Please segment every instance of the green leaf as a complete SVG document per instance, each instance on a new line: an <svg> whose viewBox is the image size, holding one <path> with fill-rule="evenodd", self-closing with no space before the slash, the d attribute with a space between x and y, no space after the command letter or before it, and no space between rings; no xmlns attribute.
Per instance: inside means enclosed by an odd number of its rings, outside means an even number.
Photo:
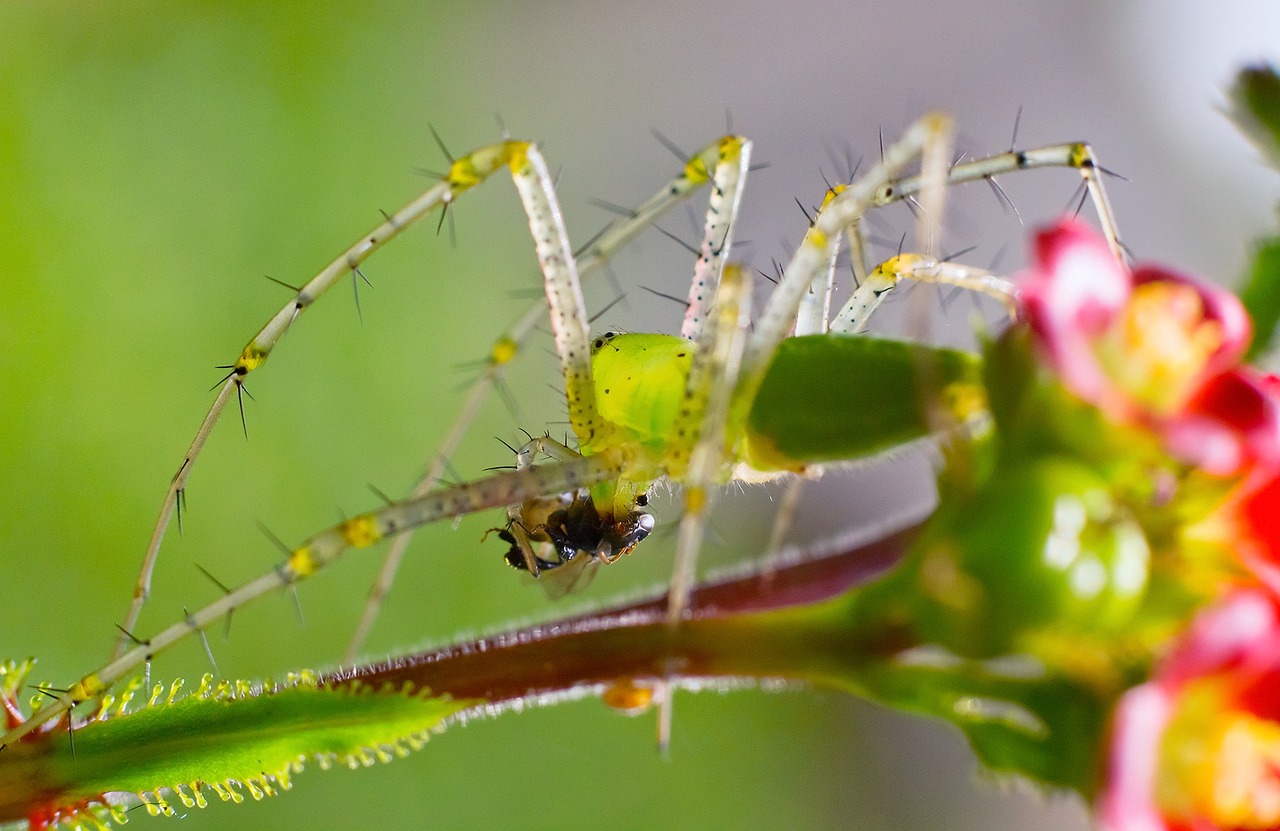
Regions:
<svg viewBox="0 0 1280 831"><path fill-rule="evenodd" d="M1241 299L1253 321L1254 329L1253 340L1245 357L1246 361L1253 362L1269 349L1277 324L1280 320L1280 235L1264 241L1258 248L1249 277L1241 292Z"/></svg>
<svg viewBox="0 0 1280 831"><path fill-rule="evenodd" d="M981 383L981 359L975 355L955 350L881 338L816 335L784 339L753 403L748 422L749 454L757 469L790 469L817 462L863 458L921 438L938 428L933 421L945 407L956 422L985 413L985 396Z"/></svg>
<svg viewBox="0 0 1280 831"><path fill-rule="evenodd" d="M1269 64L1242 69L1230 93L1231 101L1231 114L1239 127L1265 155L1273 166L1280 167L1280 76Z"/></svg>
<svg viewBox="0 0 1280 831"><path fill-rule="evenodd" d="M354 767L390 760L420 746L445 718L474 703L445 696L434 697L407 684L376 689L357 685L338 688L318 685L311 673L299 673L282 685L255 686L245 682L213 682L207 674L194 693L180 698L181 681L166 688L156 686L147 705L131 710L128 705L141 685L135 682L117 700L106 699L96 715L70 733L63 727L6 748L0 763L0 821L69 808L76 813L108 793L137 793L151 813L173 814L172 800L189 807L204 807L209 791L224 801L242 802L246 791L256 800L290 787L290 775L301 770L305 761L315 761L324 769L336 762Z"/></svg>
<svg viewBox="0 0 1280 831"><path fill-rule="evenodd" d="M1088 797L1098 789L1107 717L1113 703L1080 684L1058 677L1028 672L1010 661L1007 672L995 664L955 660L941 653L931 662L926 655L913 665L898 662L865 674L870 694L888 706L938 717L956 726L965 734L979 759L992 771L1018 774L1045 785L1070 788Z"/></svg>

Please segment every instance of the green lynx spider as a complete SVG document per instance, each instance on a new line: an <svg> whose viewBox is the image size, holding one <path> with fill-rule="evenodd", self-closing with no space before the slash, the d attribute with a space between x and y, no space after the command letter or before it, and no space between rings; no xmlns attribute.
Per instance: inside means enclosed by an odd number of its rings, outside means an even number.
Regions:
<svg viewBox="0 0 1280 831"><path fill-rule="evenodd" d="M444 178L361 239L300 289L248 344L230 370L169 487L148 548L125 629L132 628L146 595L158 548L204 442L232 396L239 393L247 375L261 367L300 312L361 265L369 255L436 207L447 208L455 198L505 167L510 170L526 211L543 275L578 455L540 441L535 449L550 449L556 460L437 490L430 488L482 398L520 348L540 313L533 308L495 343L485 371L470 392L462 414L418 489L407 499L355 517L309 538L273 570L234 588L214 602L132 647L122 641L109 663L86 675L1 740L9 743L79 703L94 698L178 640L200 630L257 596L309 577L353 547L366 547L392 535L401 537L390 558L398 557L410 530L439 519L588 488L603 510L631 511L652 480L664 477L683 486L684 504L670 603L670 619L678 622L684 608L714 486L734 476L796 470L834 458L790 458L760 451L746 435L750 407L781 345L790 335L826 332L830 290L842 237L848 234L862 286L836 320L838 329L858 332L885 292L901 278L954 283L1007 299L1011 289L997 277L938 260L932 253L932 225L923 225L920 254L898 259L867 275L859 221L868 209L904 199L918 200L925 218L940 217L944 186L1031 168L1066 165L1080 172L1116 257L1122 256L1112 216L1091 148L1079 143L1009 152L961 164L950 164L950 121L934 113L913 124L899 141L887 147L880 163L853 184L832 188L750 334L746 333L748 286L742 269L726 269L736 211L749 166L751 142L728 135L691 157L681 173L624 221L599 237L578 259L570 247L546 165L535 145L507 139L454 160ZM662 406L676 413L656 435L643 435L602 415L600 378L593 376L591 340L579 281L674 204L705 183L713 188L681 337L696 342L684 376L668 376ZM390 564L371 599L374 609L394 570ZM920 155L921 174L902 176L903 168Z"/></svg>

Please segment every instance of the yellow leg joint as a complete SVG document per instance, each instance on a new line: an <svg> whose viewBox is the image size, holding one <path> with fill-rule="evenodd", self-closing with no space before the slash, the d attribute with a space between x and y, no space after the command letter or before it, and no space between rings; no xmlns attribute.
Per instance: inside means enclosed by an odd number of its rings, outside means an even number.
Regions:
<svg viewBox="0 0 1280 831"><path fill-rule="evenodd" d="M528 158L528 152L530 145L528 142L524 142L508 141L505 146L508 166L513 174L518 174L526 167Z"/></svg>
<svg viewBox="0 0 1280 831"><path fill-rule="evenodd" d="M952 118L943 112L935 111L925 115L922 120L928 132L935 134L944 133L950 131L952 126Z"/></svg>
<svg viewBox="0 0 1280 831"><path fill-rule="evenodd" d="M309 547L305 546L293 551L290 555L288 561L288 567L295 575L301 578L309 577L319 569L319 564L312 554Z"/></svg>
<svg viewBox="0 0 1280 831"><path fill-rule="evenodd" d="M722 162L728 162L738 159L741 155L744 141L741 137L730 135L722 138L719 143L719 157Z"/></svg>
<svg viewBox="0 0 1280 831"><path fill-rule="evenodd" d="M493 345L490 356L490 363L496 366L503 365L509 362L515 358L519 351L519 345L509 337L503 337L496 341Z"/></svg>
<svg viewBox="0 0 1280 831"><path fill-rule="evenodd" d="M528 146L527 142L518 142L509 141L486 147L458 159L451 164L445 178L452 188L454 195L478 185L500 166L510 161L513 153L519 153L522 157Z"/></svg>
<svg viewBox="0 0 1280 831"><path fill-rule="evenodd" d="M376 543L382 539L382 534L372 516L367 514L358 516L346 521L339 526L340 531L347 544L353 547L360 548L367 547Z"/></svg>
<svg viewBox="0 0 1280 831"><path fill-rule="evenodd" d="M846 190L847 190L847 186L843 184L838 184L830 187L824 196L820 209L825 209L830 202Z"/></svg>
<svg viewBox="0 0 1280 831"><path fill-rule="evenodd" d="M1093 163L1092 153L1088 144L1078 143L1071 146L1070 165L1075 168L1092 167Z"/></svg>
<svg viewBox="0 0 1280 831"><path fill-rule="evenodd" d="M69 698L77 703L91 699L103 692L105 688L98 675L94 673L84 677L69 688L67 693Z"/></svg>
<svg viewBox="0 0 1280 831"><path fill-rule="evenodd" d="M905 253L890 258L877 266L870 276L883 278L894 285L905 276L911 276L913 269L919 265L926 262L926 258L920 255L911 253Z"/></svg>
<svg viewBox="0 0 1280 831"><path fill-rule="evenodd" d="M233 368L240 375L256 369L265 363L269 352L257 345L256 340L246 345Z"/></svg>
<svg viewBox="0 0 1280 831"><path fill-rule="evenodd" d="M703 184L710 180L710 172L705 162L700 158L695 156L687 162L683 170L683 177L694 184Z"/></svg>

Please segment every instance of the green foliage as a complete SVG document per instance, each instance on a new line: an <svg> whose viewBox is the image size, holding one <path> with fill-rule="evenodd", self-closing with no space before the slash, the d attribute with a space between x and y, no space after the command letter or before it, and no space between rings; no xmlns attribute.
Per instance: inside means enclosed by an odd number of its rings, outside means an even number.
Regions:
<svg viewBox="0 0 1280 831"><path fill-rule="evenodd" d="M822 461L862 458L927 436L933 430L931 405L939 399L935 390L944 389L943 398L986 405L979 394L977 402L963 392L978 392L981 363L977 356L955 350L873 337L839 337L818 335L784 339L748 415L751 462L762 469L783 468ZM957 419L978 414L966 411L953 413Z"/></svg>
<svg viewBox="0 0 1280 831"><path fill-rule="evenodd" d="M1246 355L1246 361L1255 361L1269 350L1277 324L1280 320L1280 237L1271 237L1260 244L1254 258L1253 265L1247 281L1241 292L1241 298L1253 321L1254 329L1253 340Z"/></svg>
<svg viewBox="0 0 1280 831"><path fill-rule="evenodd" d="M863 674L869 693L889 706L936 717L955 725L966 737L978 757L990 771L1017 774L1049 786L1069 788L1086 795L1094 793L1099 783L1102 742L1111 701L1084 685L1060 676L1042 674L1032 661L982 662L957 660L944 654L922 654L918 663L901 662L872 668Z"/></svg>
<svg viewBox="0 0 1280 831"><path fill-rule="evenodd" d="M1267 64L1244 69L1237 77L1236 83L1231 91L1232 114L1243 132L1256 144L1273 166L1280 167L1280 77L1274 68Z"/></svg>
<svg viewBox="0 0 1280 831"><path fill-rule="evenodd" d="M1273 166L1280 168L1280 78L1273 66L1263 65L1242 70L1231 91L1232 115L1240 129L1251 139ZM1260 242L1249 274L1240 295L1254 323L1254 337L1245 360L1252 362L1268 351L1280 316L1280 237L1274 236Z"/></svg>
<svg viewBox="0 0 1280 831"><path fill-rule="evenodd" d="M406 684L381 688L319 686L309 673L300 673L279 686L222 681L215 685L207 674L193 693L180 698L181 680L168 687L156 686L147 705L131 710L129 704L141 686L136 680L119 699L107 698L92 719L71 731L54 730L7 749L0 765L0 820L17 818L14 807L30 810L74 805L106 793L136 793L153 813L172 813L169 804L175 797L187 807L204 806L208 790L226 801L243 802L243 789L256 799L290 787L290 776L311 760L326 768L336 761L352 768L388 760L418 748L445 718L474 703L433 695ZM14 795L24 793L38 805L20 802Z"/></svg>

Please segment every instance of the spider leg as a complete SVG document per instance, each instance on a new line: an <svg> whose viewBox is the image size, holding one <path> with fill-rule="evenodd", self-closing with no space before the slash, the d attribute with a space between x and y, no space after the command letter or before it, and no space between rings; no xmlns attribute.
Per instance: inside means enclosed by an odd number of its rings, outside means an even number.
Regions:
<svg viewBox="0 0 1280 831"><path fill-rule="evenodd" d="M696 340L702 327L709 303L716 292L718 283L730 250L733 230L750 162L751 143L736 136L727 136L719 143L719 158L715 168L702 239L680 335L690 340Z"/></svg>
<svg viewBox="0 0 1280 831"><path fill-rule="evenodd" d="M729 172L720 169L737 161L730 158L732 147L750 144L740 137L726 136L707 145L692 156L677 175L619 221L594 238L577 257L577 272L580 280L601 270L616 253L673 207L710 182L715 182L716 193L725 194L741 186L732 185ZM443 440L427 463L425 473L412 490L411 497L423 496L435 487L492 389L500 383L508 367L522 351L526 340L547 313L540 297L494 342L480 374L467 390L463 405ZM361 620L347 648L346 660L350 661L363 645L377 618L381 605L392 586L404 553L414 535L406 532L395 539L389 549L366 603ZM711 244L704 241L704 251L722 258L727 250L727 234ZM726 232L733 213L726 210L728 221L722 223Z"/></svg>
<svg viewBox="0 0 1280 831"><path fill-rule="evenodd" d="M980 269L916 254L904 254L892 258L877 266L860 285L831 323L830 332L842 334L858 334L865 331L871 316L879 307L889 293L903 280L954 286L991 297L1003 304L1011 320L1017 320L1019 313L1016 287L1007 279Z"/></svg>

